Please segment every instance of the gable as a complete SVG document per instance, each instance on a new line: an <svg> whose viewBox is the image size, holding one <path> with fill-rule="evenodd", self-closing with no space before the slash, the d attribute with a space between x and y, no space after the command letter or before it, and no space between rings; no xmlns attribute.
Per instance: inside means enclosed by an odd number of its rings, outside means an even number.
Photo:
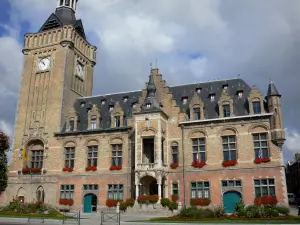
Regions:
<svg viewBox="0 0 300 225"><path fill-rule="evenodd" d="M43 25L40 29L39 32L45 31L48 30L57 28L63 26L62 22L59 19L53 12Z"/></svg>

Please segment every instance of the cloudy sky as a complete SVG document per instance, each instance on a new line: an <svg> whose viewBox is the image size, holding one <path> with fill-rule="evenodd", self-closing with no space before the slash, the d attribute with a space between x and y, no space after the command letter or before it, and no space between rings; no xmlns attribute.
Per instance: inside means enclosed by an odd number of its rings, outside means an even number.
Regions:
<svg viewBox="0 0 300 225"><path fill-rule="evenodd" d="M294 0L157 0L79 0L77 11L77 18L83 19L84 25L89 41L98 47L98 59L95 72L94 87L94 94L134 90L144 88L151 62L155 65L156 59L158 67L169 85L237 77L238 73L250 85L256 84L262 92L266 94L269 78L273 80L282 96L285 125L287 132L287 139L284 149L285 160L291 160L295 152L300 152L300 103L299 99L300 89L300 0ZM21 74L23 35L28 32L36 32L55 9L57 0L0 0L0 110L0 129L12 136Z"/></svg>

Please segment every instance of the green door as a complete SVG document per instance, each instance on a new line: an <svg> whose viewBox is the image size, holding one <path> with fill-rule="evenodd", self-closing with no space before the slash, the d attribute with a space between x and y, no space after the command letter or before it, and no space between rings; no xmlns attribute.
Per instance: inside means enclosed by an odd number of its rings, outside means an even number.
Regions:
<svg viewBox="0 0 300 225"><path fill-rule="evenodd" d="M92 211L92 194L88 194L84 196L84 212L87 213L91 213Z"/></svg>
<svg viewBox="0 0 300 225"><path fill-rule="evenodd" d="M223 196L223 198L224 208L226 213L233 213L235 210L236 203L241 199L241 194L239 192L233 191L228 191L230 192L226 192Z"/></svg>

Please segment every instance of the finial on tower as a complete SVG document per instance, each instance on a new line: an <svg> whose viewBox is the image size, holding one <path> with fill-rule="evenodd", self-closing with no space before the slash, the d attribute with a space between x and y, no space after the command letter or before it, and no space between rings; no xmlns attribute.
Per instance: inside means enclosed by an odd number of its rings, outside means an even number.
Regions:
<svg viewBox="0 0 300 225"><path fill-rule="evenodd" d="M57 0L57 8L66 7L72 9L75 13L76 9L78 0Z"/></svg>

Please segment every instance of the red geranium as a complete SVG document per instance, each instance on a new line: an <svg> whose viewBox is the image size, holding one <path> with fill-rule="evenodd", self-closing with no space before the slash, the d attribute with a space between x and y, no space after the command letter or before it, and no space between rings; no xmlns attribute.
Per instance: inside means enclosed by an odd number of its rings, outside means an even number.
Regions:
<svg viewBox="0 0 300 225"><path fill-rule="evenodd" d="M253 161L257 164L258 164L270 162L270 158L268 157L264 157L266 158L257 158Z"/></svg>
<svg viewBox="0 0 300 225"><path fill-rule="evenodd" d="M121 170L122 169L122 165L119 166L117 165L114 166L113 164L110 168L111 172L113 170Z"/></svg>
<svg viewBox="0 0 300 225"><path fill-rule="evenodd" d="M191 205L196 206L208 206L211 202L211 200L207 198L195 198L191 199Z"/></svg>
<svg viewBox="0 0 300 225"><path fill-rule="evenodd" d="M66 198L63 198L59 199L59 204L63 205L67 205L72 206L74 202L74 200L72 199Z"/></svg>
<svg viewBox="0 0 300 225"><path fill-rule="evenodd" d="M138 202L138 203L142 204L146 204L150 203L154 204L158 202L159 198L159 196L157 195L142 195L140 196L139 196L137 200Z"/></svg>
<svg viewBox="0 0 300 225"><path fill-rule="evenodd" d="M201 168L205 166L206 164L207 163L202 161L200 162L194 161L193 163L192 161L192 166L196 168Z"/></svg>
<svg viewBox="0 0 300 225"><path fill-rule="evenodd" d="M170 163L170 167L171 169L175 169L179 167L179 163L172 163L171 165Z"/></svg>
<svg viewBox="0 0 300 225"><path fill-rule="evenodd" d="M223 161L222 165L225 167L233 166L237 164L237 160L226 160L224 161Z"/></svg>
<svg viewBox="0 0 300 225"><path fill-rule="evenodd" d="M87 166L85 170L88 171L96 171L97 169L97 167L95 166L88 166L88 168Z"/></svg>
<svg viewBox="0 0 300 225"><path fill-rule="evenodd" d="M177 195L172 195L171 198L173 202L177 202L179 198L179 196Z"/></svg>
<svg viewBox="0 0 300 225"><path fill-rule="evenodd" d="M255 205L261 206L262 205L276 205L278 201L277 202L277 197L275 196L267 196L269 195L262 197L256 197L254 201Z"/></svg>
<svg viewBox="0 0 300 225"><path fill-rule="evenodd" d="M73 171L73 168L71 167L66 167L62 169L62 171L66 171L71 172Z"/></svg>
<svg viewBox="0 0 300 225"><path fill-rule="evenodd" d="M111 199L107 199L106 202L106 206L110 208L111 207L116 207L118 203L119 201L120 203L124 201L122 200L117 200Z"/></svg>
<svg viewBox="0 0 300 225"><path fill-rule="evenodd" d="M34 174L41 173L41 168L23 168L22 171L23 174L29 174L30 173Z"/></svg>

